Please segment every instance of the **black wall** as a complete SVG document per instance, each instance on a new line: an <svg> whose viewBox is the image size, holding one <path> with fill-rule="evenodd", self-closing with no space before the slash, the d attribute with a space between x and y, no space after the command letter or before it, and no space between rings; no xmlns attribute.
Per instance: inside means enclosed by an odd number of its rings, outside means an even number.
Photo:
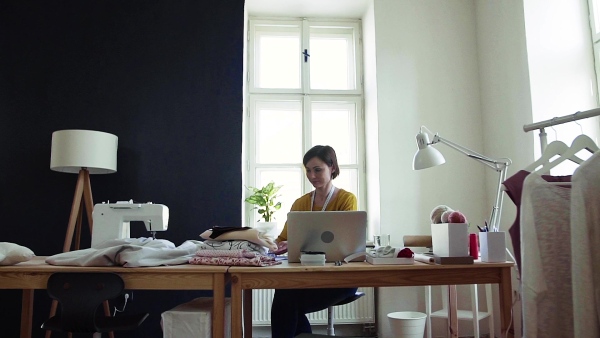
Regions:
<svg viewBox="0 0 600 338"><path fill-rule="evenodd" d="M28 247L41 257L61 252L77 175L54 172L49 169L51 138L52 131L67 129L85 129L106 131L119 137L118 170L116 174L91 176L94 202L125 200L166 204L170 210L169 231L157 235L179 245L188 239L198 239L201 232L215 225L240 226L242 118L243 0L212 1L200 0L153 1L149 0L107 1L76 0L46 1L0 0L0 213L0 242L12 242ZM161 337L159 313L207 292L135 291L128 311L150 311L151 315L139 330L117 335L121 337ZM1 337L19 337L21 291L0 289L0 296L4 310L0 319ZM48 317L50 302L44 290L35 291L34 337L43 335L38 326ZM132 237L149 236L141 226L132 229ZM83 232L82 247L89 247L89 233Z"/></svg>

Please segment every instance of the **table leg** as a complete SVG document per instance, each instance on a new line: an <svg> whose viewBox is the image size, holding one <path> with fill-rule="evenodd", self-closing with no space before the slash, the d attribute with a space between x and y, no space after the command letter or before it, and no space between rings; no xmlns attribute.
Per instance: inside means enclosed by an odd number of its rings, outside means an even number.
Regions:
<svg viewBox="0 0 600 338"><path fill-rule="evenodd" d="M231 332L232 338L243 338L242 325L242 308L243 300L241 282L239 275L233 274L231 277L232 284L231 289Z"/></svg>
<svg viewBox="0 0 600 338"><path fill-rule="evenodd" d="M213 298L212 321L212 338L224 338L225 308L225 281L224 274L215 273L213 276Z"/></svg>
<svg viewBox="0 0 600 338"><path fill-rule="evenodd" d="M252 289L244 289L243 292L243 309L244 331L244 335L248 338L252 338L252 300L253 302L252 295Z"/></svg>
<svg viewBox="0 0 600 338"><path fill-rule="evenodd" d="M501 273L501 281L499 284L499 294L501 329L501 335L508 338L514 338L514 324L512 320L512 286L511 267L506 268L502 268ZM508 327L509 323L513 323L509 331Z"/></svg>
<svg viewBox="0 0 600 338"><path fill-rule="evenodd" d="M22 292L22 308L21 315L20 338L30 338L32 334L32 315L33 311L34 289L24 289Z"/></svg>

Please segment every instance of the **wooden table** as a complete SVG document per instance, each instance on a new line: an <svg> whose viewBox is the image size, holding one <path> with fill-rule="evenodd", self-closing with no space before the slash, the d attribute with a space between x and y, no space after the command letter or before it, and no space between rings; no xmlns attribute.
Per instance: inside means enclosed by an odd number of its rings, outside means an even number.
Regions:
<svg viewBox="0 0 600 338"><path fill-rule="evenodd" d="M500 316L502 333L503 337L511 320L512 293L511 280L511 268L515 264L511 262L499 263L478 263L467 265L434 265L417 262L413 265L374 265L364 262L354 262L338 266L328 263L324 266L303 266L298 263L284 263L280 265L265 267L230 267L228 271L231 276L232 288L231 292L232 308L232 338L252 337L252 289L316 288L377 287L444 285L479 284L499 284ZM507 337L513 337L512 329Z"/></svg>
<svg viewBox="0 0 600 338"><path fill-rule="evenodd" d="M20 338L31 338L34 289L46 289L47 280L51 274L58 272L111 272L119 274L124 280L126 289L131 290L213 290L213 296L212 337L224 338L225 296L225 286L229 279L227 272L228 266L191 265L187 264L171 266L132 268L122 267L89 267L59 266L49 265L44 262L45 257L34 257L32 260L11 266L0 266L0 289L23 289Z"/></svg>

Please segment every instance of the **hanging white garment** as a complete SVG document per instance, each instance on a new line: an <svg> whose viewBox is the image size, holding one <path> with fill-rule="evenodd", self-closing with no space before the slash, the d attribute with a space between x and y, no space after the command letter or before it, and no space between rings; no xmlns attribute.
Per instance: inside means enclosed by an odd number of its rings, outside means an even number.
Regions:
<svg viewBox="0 0 600 338"><path fill-rule="evenodd" d="M570 188L547 183L538 173L530 173L524 182L521 205L521 235L522 271L523 337L531 338L562 337L573 337L573 312L571 272L570 211Z"/></svg>
<svg viewBox="0 0 600 338"><path fill-rule="evenodd" d="M576 170L572 177L571 218L572 272L574 317L574 337L600 337L600 153L595 153Z"/></svg>

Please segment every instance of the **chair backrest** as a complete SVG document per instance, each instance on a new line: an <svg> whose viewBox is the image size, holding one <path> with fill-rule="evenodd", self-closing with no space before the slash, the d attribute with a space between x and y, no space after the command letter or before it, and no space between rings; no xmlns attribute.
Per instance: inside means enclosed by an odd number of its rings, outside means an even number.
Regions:
<svg viewBox="0 0 600 338"><path fill-rule="evenodd" d="M98 308L102 305L103 301L113 299L121 295L124 289L124 283L122 279L119 275L112 273L54 273L48 278L47 289L49 296L60 303L61 312L60 314L62 330L70 332L97 332L96 319Z"/></svg>

